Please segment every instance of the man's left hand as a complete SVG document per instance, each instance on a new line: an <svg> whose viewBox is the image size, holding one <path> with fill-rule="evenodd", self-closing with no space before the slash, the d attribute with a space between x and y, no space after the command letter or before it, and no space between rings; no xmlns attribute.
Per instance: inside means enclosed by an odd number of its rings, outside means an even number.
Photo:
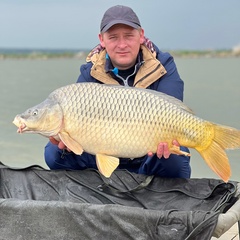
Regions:
<svg viewBox="0 0 240 240"><path fill-rule="evenodd" d="M160 158L164 157L165 159L169 158L169 157L171 153L169 150L168 143L164 142L163 142L159 143L159 144L157 148L157 152L156 153L158 158ZM172 144L173 142L173 146L174 145L179 147L180 145L177 140L173 140ZM150 152L149 151L148 156L152 156L153 154L154 153Z"/></svg>

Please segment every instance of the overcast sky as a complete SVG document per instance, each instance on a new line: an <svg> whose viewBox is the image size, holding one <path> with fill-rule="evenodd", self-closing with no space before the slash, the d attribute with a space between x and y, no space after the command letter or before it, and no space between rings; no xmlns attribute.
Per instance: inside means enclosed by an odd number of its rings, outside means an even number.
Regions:
<svg viewBox="0 0 240 240"><path fill-rule="evenodd" d="M110 7L118 4L130 6L136 12L145 31L146 36L148 37L162 49L174 50L179 49L230 49L235 46L240 44L240 0L203 0L199 1L193 0L122 0L120 1L112 0L7 0L0 0L0 48L50 48L89 49L95 46L98 42L99 25L104 12Z"/></svg>

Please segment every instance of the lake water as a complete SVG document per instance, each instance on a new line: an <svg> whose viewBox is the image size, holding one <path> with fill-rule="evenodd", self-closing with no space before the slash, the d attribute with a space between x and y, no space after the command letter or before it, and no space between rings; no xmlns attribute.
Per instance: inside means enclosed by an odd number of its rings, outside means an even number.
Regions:
<svg viewBox="0 0 240 240"><path fill-rule="evenodd" d="M75 59L66 59L32 60L24 59L18 60L9 59L5 60L0 60L0 80L1 84L0 105L0 146L1 150L0 161L9 166L16 167L23 167L35 164L47 167L44 162L43 151L48 139L41 136L33 134L16 134L16 128L12 123L16 114L23 112L29 107L39 103L46 98L51 91L61 86L75 82L79 74L79 66L83 63L79 60ZM185 97L184 102L201 118L240 129L240 58L200 58L192 59L176 58L175 60L180 74L185 83ZM219 178L209 168L201 157L195 150L191 150L191 155L192 177L197 178ZM240 150L229 150L227 152L232 170L232 180L240 181Z"/></svg>

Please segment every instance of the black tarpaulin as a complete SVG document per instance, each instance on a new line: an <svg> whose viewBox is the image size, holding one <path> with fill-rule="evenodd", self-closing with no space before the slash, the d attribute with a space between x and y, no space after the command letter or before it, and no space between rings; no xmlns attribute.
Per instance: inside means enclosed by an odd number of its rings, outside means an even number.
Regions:
<svg viewBox="0 0 240 240"><path fill-rule="evenodd" d="M200 239L210 239L216 226L219 214L226 211L236 200L235 195L237 182L224 183L220 180L210 179L167 179L134 174L123 170L115 171L110 179L103 178L96 170L72 171L59 170L55 171L44 170L36 167L32 167L25 169L12 169L2 166L0 170L0 239L28 240L81 239L156 239L166 240L175 239Z"/></svg>

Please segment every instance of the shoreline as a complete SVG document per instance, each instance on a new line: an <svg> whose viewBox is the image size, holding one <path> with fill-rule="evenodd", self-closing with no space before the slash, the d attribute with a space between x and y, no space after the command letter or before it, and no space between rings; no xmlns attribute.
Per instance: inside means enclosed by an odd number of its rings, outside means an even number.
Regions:
<svg viewBox="0 0 240 240"><path fill-rule="evenodd" d="M19 49L0 49L0 60L11 59L32 59L30 60L39 59L47 60L50 59L83 59L85 60L90 50L49 50ZM228 50L166 50L162 52L169 52L173 57L180 58L225 58L240 57L240 51Z"/></svg>

